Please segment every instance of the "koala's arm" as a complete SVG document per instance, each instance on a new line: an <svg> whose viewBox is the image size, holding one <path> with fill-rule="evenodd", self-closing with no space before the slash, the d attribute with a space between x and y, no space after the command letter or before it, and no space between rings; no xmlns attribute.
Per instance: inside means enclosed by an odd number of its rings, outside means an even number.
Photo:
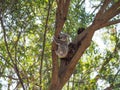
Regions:
<svg viewBox="0 0 120 90"><path fill-rule="evenodd" d="M54 36L53 39L56 44L59 45L63 43L67 43L63 41L62 41Z"/></svg>
<svg viewBox="0 0 120 90"><path fill-rule="evenodd" d="M57 39L54 35L53 40L57 45L61 44L57 41L59 41L59 39Z"/></svg>

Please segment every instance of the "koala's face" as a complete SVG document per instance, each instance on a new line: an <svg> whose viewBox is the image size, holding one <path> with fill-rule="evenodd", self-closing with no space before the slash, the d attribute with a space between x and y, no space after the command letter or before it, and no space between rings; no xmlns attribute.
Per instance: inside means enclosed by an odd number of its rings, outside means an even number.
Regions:
<svg viewBox="0 0 120 90"><path fill-rule="evenodd" d="M62 41L67 41L68 37L68 35L63 33L60 33L58 37L58 39L60 39Z"/></svg>

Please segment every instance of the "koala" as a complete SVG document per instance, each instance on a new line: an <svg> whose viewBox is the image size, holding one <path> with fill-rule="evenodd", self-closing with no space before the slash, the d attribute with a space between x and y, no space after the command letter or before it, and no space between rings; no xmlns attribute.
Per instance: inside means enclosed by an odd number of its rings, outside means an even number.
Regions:
<svg viewBox="0 0 120 90"><path fill-rule="evenodd" d="M68 45L69 43L68 38L69 36L68 35L64 33L60 33L57 39L54 35L53 41L54 39L54 41L58 46L57 50L55 51L59 58L65 58L67 56L68 52Z"/></svg>

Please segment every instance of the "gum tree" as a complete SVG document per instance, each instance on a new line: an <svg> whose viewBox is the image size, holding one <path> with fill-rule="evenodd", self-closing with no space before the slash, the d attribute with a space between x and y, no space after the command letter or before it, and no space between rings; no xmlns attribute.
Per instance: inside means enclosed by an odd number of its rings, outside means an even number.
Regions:
<svg viewBox="0 0 120 90"><path fill-rule="evenodd" d="M85 50L89 47L93 36L95 32L96 31L101 28L106 27L111 25L116 24L120 22L120 19L115 20L113 19L116 15L120 14L120 2L119 0L115 1L109 0L105 0L99 5L101 6L94 19L91 25L86 28L86 30L77 36L76 37L72 42L75 46L76 45L80 42L81 43L77 49L75 53L72 57L70 61L69 59L69 64L62 66L64 65L61 65L59 66L56 54L55 55L56 46L54 42L52 44L52 63L53 67L52 74L52 79L51 84L49 90L61 90L62 88L69 79L75 69L75 67L78 62L78 61L83 54ZM59 36L58 35L61 31L66 20L69 8L70 0L57 0L57 6L56 15L55 36ZM61 64L65 63L65 61L61 61ZM63 70L62 72L59 70Z"/></svg>

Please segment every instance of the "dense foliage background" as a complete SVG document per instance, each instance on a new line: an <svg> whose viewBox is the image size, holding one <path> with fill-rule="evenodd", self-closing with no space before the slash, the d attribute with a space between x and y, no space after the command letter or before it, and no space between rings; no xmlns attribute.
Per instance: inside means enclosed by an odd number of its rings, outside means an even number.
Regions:
<svg viewBox="0 0 120 90"><path fill-rule="evenodd" d="M55 30L55 21L56 9L57 5L55 0L34 0L36 1L28 0L1 0L0 3L0 22L1 20L0 29L0 85L0 90L13 90L20 89L24 87L27 90L37 90L41 87L41 90L47 90L50 83L52 72L52 67L51 48L52 38L54 34ZM76 70L75 70L67 84L65 85L63 90L101 90L112 87L116 90L119 90L120 86L120 28L119 23L118 25L110 26L102 29L96 32L90 46L85 52L77 65ZM78 27L83 27L85 28L90 25L100 7L101 0L71 0L68 15L63 31L69 34L72 41L76 36ZM114 19L120 18L118 14Z"/></svg>

